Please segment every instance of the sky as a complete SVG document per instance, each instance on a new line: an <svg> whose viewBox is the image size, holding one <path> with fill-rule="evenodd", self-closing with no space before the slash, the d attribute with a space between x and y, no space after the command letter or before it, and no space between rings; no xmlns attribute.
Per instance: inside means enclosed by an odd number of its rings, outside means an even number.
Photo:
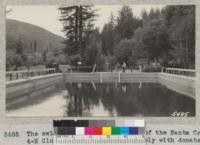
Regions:
<svg viewBox="0 0 200 145"><path fill-rule="evenodd" d="M62 31L63 26L61 22L59 21L60 15L60 13L58 9L58 6L54 6L52 5L50 6L7 6L7 10L12 10L11 12L7 14L7 18L29 23L43 28L53 33L64 37L64 33ZM95 22L95 26L97 26L101 31L105 23L107 23L112 12L115 17L118 13L122 6L123 5L96 5L94 9L98 9L97 13L99 16L97 17L97 21ZM141 13L144 8L147 12L149 12L151 8L161 8L165 6L163 5L130 5L133 11L134 16L139 17L141 16Z"/></svg>

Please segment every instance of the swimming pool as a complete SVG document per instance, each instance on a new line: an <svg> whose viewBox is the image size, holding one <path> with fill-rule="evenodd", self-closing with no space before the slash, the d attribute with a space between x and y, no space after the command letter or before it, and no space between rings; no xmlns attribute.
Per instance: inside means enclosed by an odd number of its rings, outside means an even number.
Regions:
<svg viewBox="0 0 200 145"><path fill-rule="evenodd" d="M108 116L131 117L141 116L148 117L166 117L171 116L172 113L176 111L179 112L189 112L188 116L195 116L195 99L170 89L164 85L154 82L139 82L129 83L109 82L105 83L95 82L90 82L62 82L53 86L49 86L45 92L43 90L21 96L20 95L21 101L18 100L15 104L7 108L7 115L10 116L62 116L79 117L86 116L84 117L93 116Z"/></svg>

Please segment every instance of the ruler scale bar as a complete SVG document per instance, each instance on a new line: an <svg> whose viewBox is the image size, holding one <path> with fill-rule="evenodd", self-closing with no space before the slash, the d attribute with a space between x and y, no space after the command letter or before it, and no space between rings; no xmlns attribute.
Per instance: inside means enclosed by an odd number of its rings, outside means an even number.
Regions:
<svg viewBox="0 0 200 145"><path fill-rule="evenodd" d="M62 143L69 144L101 144L141 144L145 144L145 141L143 137L141 136L88 136L84 137L78 136L70 136L66 137L66 136L59 137L55 136L54 139L54 144L64 144Z"/></svg>

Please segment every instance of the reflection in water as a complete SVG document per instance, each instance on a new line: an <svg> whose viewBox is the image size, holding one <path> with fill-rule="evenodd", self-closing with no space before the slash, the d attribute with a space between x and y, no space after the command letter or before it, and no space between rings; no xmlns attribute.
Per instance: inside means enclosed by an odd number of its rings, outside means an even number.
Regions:
<svg viewBox="0 0 200 145"><path fill-rule="evenodd" d="M142 87L142 82L140 80L139 85L139 89L143 88Z"/></svg>
<svg viewBox="0 0 200 145"><path fill-rule="evenodd" d="M68 96L66 96L66 100L70 99L69 104L67 110L68 116L98 116L98 114L90 114L90 113L94 106L98 106L102 103L104 110L108 111L110 116L168 116L175 111L186 112L190 112L190 115L193 116L195 112L195 101L188 97L170 90L163 86L159 84L145 84L141 85L141 83L122 83L117 85L111 83L103 84L99 83L95 85L96 87L96 91L91 83L84 83L81 88L78 88L76 83L72 83L70 84L66 84L66 88L69 92Z"/></svg>
<svg viewBox="0 0 200 145"><path fill-rule="evenodd" d="M54 111L55 116L156 116L170 116L174 111L183 112L190 112L189 116L195 116L195 100L191 98L168 89L165 86L155 83L98 83L90 82L92 83L66 83L60 90L49 96L49 98L44 100L43 102L37 103L37 105L28 105L18 109L10 110L10 114L20 116L24 114L24 110L28 110L27 114L35 112L38 108L38 105L42 106L44 106L40 112L45 112L43 116L50 116L52 113L49 112L49 107L54 108L50 111ZM57 105L50 106L54 103ZM35 116L39 116L37 113Z"/></svg>

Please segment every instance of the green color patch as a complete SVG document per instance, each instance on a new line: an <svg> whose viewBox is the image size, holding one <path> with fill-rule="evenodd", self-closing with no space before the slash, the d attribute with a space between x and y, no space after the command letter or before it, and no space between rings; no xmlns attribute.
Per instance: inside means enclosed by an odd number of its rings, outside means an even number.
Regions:
<svg viewBox="0 0 200 145"><path fill-rule="evenodd" d="M112 135L120 135L120 127L112 127Z"/></svg>

